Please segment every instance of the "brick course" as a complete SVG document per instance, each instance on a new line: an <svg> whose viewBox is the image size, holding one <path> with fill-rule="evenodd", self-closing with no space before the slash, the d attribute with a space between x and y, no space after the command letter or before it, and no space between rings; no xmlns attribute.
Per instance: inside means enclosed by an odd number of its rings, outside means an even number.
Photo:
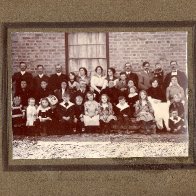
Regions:
<svg viewBox="0 0 196 196"><path fill-rule="evenodd" d="M177 60L178 63L181 70L184 71L186 70L187 60L186 50L187 46L187 32L113 32L109 34L109 44L110 66L114 67L119 71L123 69L123 65L127 62L131 62L133 68L135 72L141 71L141 66L144 61L150 62L152 70L155 64L159 62L163 65L165 70L168 71L168 66L171 60Z"/></svg>
<svg viewBox="0 0 196 196"><path fill-rule="evenodd" d="M61 64L65 72L65 34L63 33L52 33L32 32L20 32L16 33L13 33L12 38L12 56L13 68L13 72L17 72L19 63L21 61L27 62L29 71L33 73L35 75L36 66L39 64L43 64L44 65L46 74L51 75L54 71L54 65Z"/></svg>
<svg viewBox="0 0 196 196"><path fill-rule="evenodd" d="M186 52L187 46L187 32L113 32L109 34L109 58L110 66L115 67L118 71L122 70L125 63L131 61L134 71L137 72L141 70L141 66L143 61L149 61L153 69L155 63L159 62L163 65L165 70L167 71L170 60L177 60L181 70L184 71L186 70L187 58ZM54 65L59 64L63 66L65 72L65 33L60 33L26 32L19 32L17 33L13 33L12 38L12 52L13 72L16 72L20 61L24 61L27 62L30 71L35 75L35 69L37 64L43 64L48 75L54 73Z"/></svg>

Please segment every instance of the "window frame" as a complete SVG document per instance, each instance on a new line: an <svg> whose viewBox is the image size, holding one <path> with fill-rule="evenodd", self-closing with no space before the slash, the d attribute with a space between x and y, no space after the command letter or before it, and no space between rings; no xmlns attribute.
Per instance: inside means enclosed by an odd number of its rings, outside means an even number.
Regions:
<svg viewBox="0 0 196 196"><path fill-rule="evenodd" d="M69 67L69 59L72 59L70 58L69 57L69 43L68 45L69 40L68 37L69 33L65 32L65 68L66 74L68 74L70 70ZM110 63L109 58L109 32L105 32L106 36L106 58L88 58L90 59L106 59L106 74L109 67L109 61ZM78 59L82 59L82 58L78 58ZM86 58L84 58L84 59L88 59Z"/></svg>

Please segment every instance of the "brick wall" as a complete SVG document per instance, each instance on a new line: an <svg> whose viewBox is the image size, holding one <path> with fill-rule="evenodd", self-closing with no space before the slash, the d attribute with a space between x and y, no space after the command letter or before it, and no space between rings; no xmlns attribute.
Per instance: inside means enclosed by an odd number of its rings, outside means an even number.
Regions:
<svg viewBox="0 0 196 196"><path fill-rule="evenodd" d="M187 32L113 32L109 34L109 44L110 66L114 66L118 70L123 69L123 65L127 62L131 62L134 70L136 72L141 70L142 61L146 61L150 62L152 69L154 68L154 64L159 62L161 62L167 72L169 63L172 60L177 60L181 70L185 71L187 63L186 51L187 39Z"/></svg>
<svg viewBox="0 0 196 196"><path fill-rule="evenodd" d="M54 65L59 64L61 64L65 69L65 34L63 33L56 33L24 32L17 33L13 33L12 36L12 54L13 70L15 73L18 69L19 62L22 61L27 62L29 71L31 71L34 75L37 64L43 64L45 68L45 72L49 75L54 72L54 68L55 69Z"/></svg>
<svg viewBox="0 0 196 196"><path fill-rule="evenodd" d="M187 58L186 55L187 36L186 32L118 32L109 33L109 56L110 66L116 66L117 71L121 71L123 67L126 62L131 62L134 70L136 72L140 71L141 67L143 61L149 61L153 69L155 63L159 62L163 64L165 70L167 71L170 60L177 60L181 70L185 71L186 69ZM35 69L37 64L44 64L46 72L49 75L54 72L54 65L58 64L62 65L65 71L65 33L50 33L30 32L32 33L25 32L19 33L12 33L12 51L13 67L13 71L16 72L20 61L24 61L28 63L29 67L29 71L35 74Z"/></svg>

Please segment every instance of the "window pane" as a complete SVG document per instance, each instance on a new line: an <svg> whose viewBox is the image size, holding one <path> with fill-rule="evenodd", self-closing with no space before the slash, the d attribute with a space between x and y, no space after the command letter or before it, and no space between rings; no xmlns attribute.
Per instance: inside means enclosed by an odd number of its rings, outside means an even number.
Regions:
<svg viewBox="0 0 196 196"><path fill-rule="evenodd" d="M80 67L84 67L87 68L89 75L90 75L92 71L92 75L93 74L96 72L94 71L97 66L102 66L104 70L104 73L106 73L107 67L107 60L105 59L70 59L69 62L69 71L72 71L77 73Z"/></svg>
<svg viewBox="0 0 196 196"><path fill-rule="evenodd" d="M105 69L107 68L106 51L106 34L104 33L91 33L87 32L89 33L71 33L68 35L69 53L69 70L72 71L78 71L80 67L85 67L87 68L89 72L94 71L95 67L99 65L103 66L104 70Z"/></svg>

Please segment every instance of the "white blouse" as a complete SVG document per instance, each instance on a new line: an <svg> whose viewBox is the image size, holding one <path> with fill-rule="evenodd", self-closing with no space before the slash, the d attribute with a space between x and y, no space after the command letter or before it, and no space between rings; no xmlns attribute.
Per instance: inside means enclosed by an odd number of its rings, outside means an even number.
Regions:
<svg viewBox="0 0 196 196"><path fill-rule="evenodd" d="M105 89L107 85L107 81L105 76L101 76L96 74L97 75L92 76L91 79L91 87L97 91L98 91L100 90L96 87L99 86L97 87L102 87L102 89Z"/></svg>

